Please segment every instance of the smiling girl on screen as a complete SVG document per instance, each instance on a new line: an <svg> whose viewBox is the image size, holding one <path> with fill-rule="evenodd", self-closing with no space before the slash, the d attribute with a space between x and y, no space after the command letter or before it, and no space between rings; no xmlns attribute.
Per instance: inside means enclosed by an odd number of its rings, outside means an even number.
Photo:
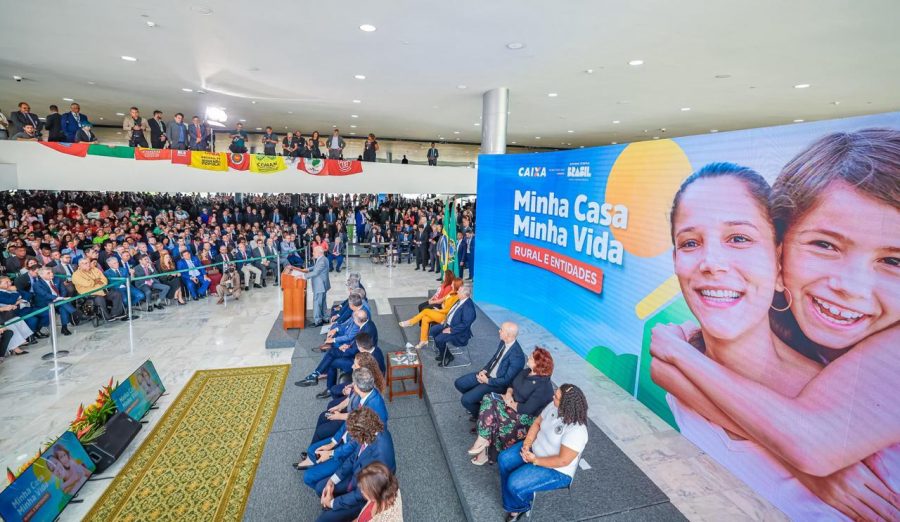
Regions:
<svg viewBox="0 0 900 522"><path fill-rule="evenodd" d="M676 271L689 307L701 323L707 358L685 342L693 327L657 326L651 347L653 379L676 396L668 398L685 435L709 419L750 441L726 442L721 461L755 448L763 452L755 461L774 459L762 468L782 473L759 480L766 474L743 461L725 464L794 518L815 517L817 508L794 478L848 516L898 518L897 501L885 485L897 491L898 447L886 448L900 441L900 387L895 377L900 367L898 320L900 225L900 133L883 129L824 137L788 164L776 183L773 200L775 226L784 239L781 277L775 282L786 301L774 315L775 329L792 347L815 347L814 358L825 364L846 353L820 373L792 355L778 336L760 333L759 302L772 292L763 284L765 268L749 266L760 261L760 244L738 230L727 230L751 219L732 219L754 184L729 187L727 180L693 176L685 181L673 208ZM710 194L737 196L704 217L699 207L709 207ZM688 208L688 197L702 189L707 184L705 197L694 197L696 208ZM704 246L702 237L690 237L702 230L715 242ZM756 227L761 240L772 227Z"/></svg>

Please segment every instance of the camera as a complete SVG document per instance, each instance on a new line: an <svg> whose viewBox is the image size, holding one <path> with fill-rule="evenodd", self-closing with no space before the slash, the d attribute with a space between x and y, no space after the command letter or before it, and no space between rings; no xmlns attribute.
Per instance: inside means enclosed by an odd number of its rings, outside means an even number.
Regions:
<svg viewBox="0 0 900 522"><path fill-rule="evenodd" d="M21 82L23 79L20 77L16 77L14 78L16 82Z"/></svg>

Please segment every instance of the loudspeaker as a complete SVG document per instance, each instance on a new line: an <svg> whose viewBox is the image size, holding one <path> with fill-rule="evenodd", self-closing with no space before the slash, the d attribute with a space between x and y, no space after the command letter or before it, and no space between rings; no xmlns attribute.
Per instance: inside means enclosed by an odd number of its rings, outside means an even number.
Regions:
<svg viewBox="0 0 900 522"><path fill-rule="evenodd" d="M141 428L141 423L133 419L125 413L120 411L110 418L105 427L104 433L92 442L85 445L85 449L96 467L95 473L101 473L116 461Z"/></svg>

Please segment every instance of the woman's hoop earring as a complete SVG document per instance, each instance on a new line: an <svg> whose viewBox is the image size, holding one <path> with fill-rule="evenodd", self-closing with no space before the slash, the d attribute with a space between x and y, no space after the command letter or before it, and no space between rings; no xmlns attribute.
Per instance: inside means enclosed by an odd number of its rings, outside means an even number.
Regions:
<svg viewBox="0 0 900 522"><path fill-rule="evenodd" d="M775 311L780 312L784 312L790 309L792 302L792 295L789 289L785 288L784 293L788 294L786 295L787 300L787 305L783 308L777 308L773 305L770 306Z"/></svg>

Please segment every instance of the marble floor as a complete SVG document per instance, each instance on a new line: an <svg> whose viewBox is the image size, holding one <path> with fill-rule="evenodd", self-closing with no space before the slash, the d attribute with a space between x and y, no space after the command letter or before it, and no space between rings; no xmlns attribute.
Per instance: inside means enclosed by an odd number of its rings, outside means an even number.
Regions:
<svg viewBox="0 0 900 522"><path fill-rule="evenodd" d="M240 301L217 306L214 300L198 301L183 307L170 306L166 310L140 314L141 318L130 324L120 322L95 328L83 325L70 337L59 337L59 347L71 353L55 361L41 361L40 355L51 350L46 340L32 347L28 356L7 358L0 368L0 465L15 469L37 450L38 445L59 435L74 417L79 404L93 402L98 388L111 378L124 379L148 357L153 361L168 392L146 417L148 421L122 458L100 477L113 477L147 435L195 370L290 363L293 349L266 350L263 343L280 309L279 292L271 286L246 292ZM591 418L630 456L690 520L785 520L784 516L710 459L653 414L538 325L507 310L489 306L485 309L496 323L512 319L520 324L522 346L547 345L557 360L555 382L573 382L585 389L591 404ZM391 313L387 298L423 296L436 285L435 274L413 270L413 264L391 268L372 264L367 260L351 259L351 270L360 272L369 295L377 305L379 313ZM110 480L89 481L78 496L84 501L68 506L60 520L80 520L108 485ZM331 274L333 290L329 299L343 298L345 272Z"/></svg>

